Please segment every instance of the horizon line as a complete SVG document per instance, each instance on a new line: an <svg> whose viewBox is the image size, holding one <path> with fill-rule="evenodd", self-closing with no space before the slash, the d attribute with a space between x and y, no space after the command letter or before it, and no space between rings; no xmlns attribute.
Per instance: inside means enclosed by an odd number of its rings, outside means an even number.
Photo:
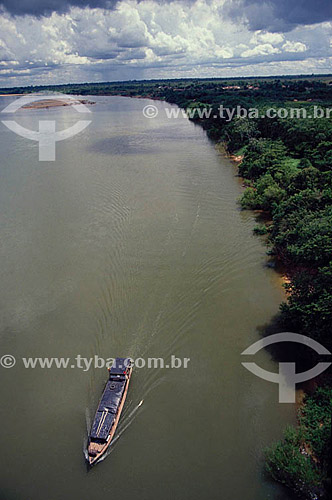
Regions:
<svg viewBox="0 0 332 500"><path fill-rule="evenodd" d="M191 81L208 81L215 80L213 81L232 80L245 80L282 79L290 78L289 79L313 77L315 78L324 77L332 77L332 73L302 73L300 74L268 75L262 76L247 76L215 77L190 77L168 78L139 79L121 80L115 80L92 82L79 82L48 84L15 85L11 87L0 87L0 90L8 90L17 88L24 89L39 87L37 88L57 87L75 85L83 86L84 85L120 84L146 82L161 82L165 81L169 82L184 81L182 80Z"/></svg>

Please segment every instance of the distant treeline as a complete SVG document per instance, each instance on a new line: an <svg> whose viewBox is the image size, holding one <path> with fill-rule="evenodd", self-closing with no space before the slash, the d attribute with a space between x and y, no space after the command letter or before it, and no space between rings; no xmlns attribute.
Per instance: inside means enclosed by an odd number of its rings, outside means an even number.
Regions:
<svg viewBox="0 0 332 500"><path fill-rule="evenodd" d="M15 93L48 92L58 92L70 94L91 95L118 95L148 97L165 100L183 106L192 100L206 100L211 104L216 103L225 98L234 98L253 103L268 98L278 101L296 98L300 100L315 99L332 102L332 75L310 76L301 77L292 75L283 77L259 77L233 78L179 79L147 80L119 82L111 82L89 83L1 88L0 93L5 94ZM242 105L239 101L235 104Z"/></svg>

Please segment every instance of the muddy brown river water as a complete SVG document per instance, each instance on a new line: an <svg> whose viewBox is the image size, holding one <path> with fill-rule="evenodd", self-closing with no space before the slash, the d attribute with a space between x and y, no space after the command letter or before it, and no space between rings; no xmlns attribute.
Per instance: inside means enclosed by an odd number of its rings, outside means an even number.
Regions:
<svg viewBox="0 0 332 500"><path fill-rule="evenodd" d="M38 144L17 136L0 124L1 162L0 204L1 222L0 353L16 357L16 365L10 369L1 368L1 464L0 500L85 500L89 499L184 500L288 500L287 493L262 475L262 450L281 435L284 426L295 421L295 406L278 403L278 386L255 377L241 366L241 352L258 338L261 327L270 322L284 296L277 273L266 267L266 249L252 231L256 223L253 213L240 211L237 202L242 188L233 165L217 151L202 129L185 119L167 120L162 102L152 102L160 110L157 119L145 119L141 110L150 101L117 97L96 97L91 110L91 125L79 135L56 145L56 162L38 162ZM57 368L24 368L22 357L64 357L73 360L78 354L86 358L122 356L190 359L187 369L135 368L124 413L109 457L87 472L83 454L88 427L107 376L106 369ZM58 130L76 123L77 113L71 107L19 110L14 117L23 126L38 129L38 119L56 120ZM277 363L263 350L255 358L267 370L278 371ZM1 110L14 98L0 97Z"/></svg>

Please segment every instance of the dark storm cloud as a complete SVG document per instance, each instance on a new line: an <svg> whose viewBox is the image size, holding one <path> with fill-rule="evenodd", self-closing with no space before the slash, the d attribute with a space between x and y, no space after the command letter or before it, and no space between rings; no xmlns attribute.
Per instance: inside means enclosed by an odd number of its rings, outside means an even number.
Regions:
<svg viewBox="0 0 332 500"><path fill-rule="evenodd" d="M122 0L0 0L0 7L14 16L29 15L37 17L50 15L54 12L63 13L67 11L72 7L89 8L99 8L112 9ZM159 0L159 3L166 3L172 0ZM197 0L183 0L187 3L193 3Z"/></svg>
<svg viewBox="0 0 332 500"><path fill-rule="evenodd" d="M231 18L246 21L252 30L259 30L263 29L271 31L288 31L298 25L313 24L331 20L332 18L332 0L228 0L222 10Z"/></svg>
<svg viewBox="0 0 332 500"><path fill-rule="evenodd" d="M327 21L332 19L332 0L227 0L221 10L231 18L246 21L252 30L265 29L272 31L286 31L292 29L295 25L312 24ZM7 11L12 15L19 16L28 14L36 17L47 16L55 12L62 13L67 11L73 6L84 8L99 8L112 9L122 0L0 0L0 7ZM183 3L192 4L197 0L183 0ZM167 3L172 0L158 0L158 3Z"/></svg>
<svg viewBox="0 0 332 500"><path fill-rule="evenodd" d="M75 6L83 8L87 7L94 8L113 8L117 2L117 0L1 0L0 5L12 15L24 15L26 14L38 17L44 15L50 15L53 11L61 13L70 9L71 6Z"/></svg>

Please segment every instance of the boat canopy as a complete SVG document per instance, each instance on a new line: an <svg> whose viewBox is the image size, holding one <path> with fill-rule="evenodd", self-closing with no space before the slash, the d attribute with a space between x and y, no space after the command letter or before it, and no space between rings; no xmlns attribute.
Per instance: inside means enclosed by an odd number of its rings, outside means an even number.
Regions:
<svg viewBox="0 0 332 500"><path fill-rule="evenodd" d="M98 411L91 430L90 436L93 440L102 441L106 441L109 434L112 426L116 417L116 415L112 413L104 412L100 412Z"/></svg>
<svg viewBox="0 0 332 500"><path fill-rule="evenodd" d="M126 373L128 369L131 365L131 359L129 358L116 358L111 368L110 369L110 376L115 375L122 375Z"/></svg>
<svg viewBox="0 0 332 500"><path fill-rule="evenodd" d="M132 364L130 358L117 358L110 370L110 374L109 379L106 385L99 405L95 417L90 434L90 438L97 440L107 440L117 415L127 381L125 375Z"/></svg>
<svg viewBox="0 0 332 500"><path fill-rule="evenodd" d="M92 426L90 437L94 439L107 439L117 414L120 405L126 382L126 379L114 381L110 379L107 383Z"/></svg>

